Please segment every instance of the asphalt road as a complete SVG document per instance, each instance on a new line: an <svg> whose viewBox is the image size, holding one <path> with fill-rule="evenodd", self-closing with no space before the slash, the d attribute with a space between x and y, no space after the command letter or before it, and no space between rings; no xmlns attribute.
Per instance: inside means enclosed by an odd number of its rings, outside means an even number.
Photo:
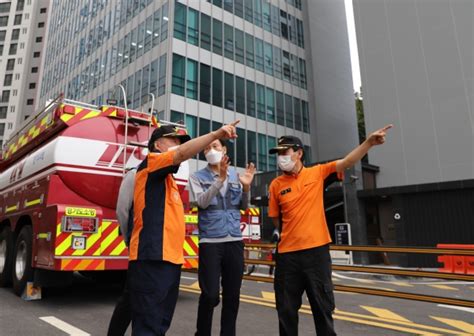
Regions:
<svg viewBox="0 0 474 336"><path fill-rule="evenodd" d="M120 285L103 284L92 282L78 276L72 287L44 291L43 299L38 301L24 301L14 295L10 288L0 288L0 336L20 335L105 335L115 302L121 291ZM455 307L441 306L435 304L350 293L335 292L337 309L334 315L338 335L460 335L474 335L474 309ZM242 288L241 303L238 320L238 335L278 335L278 326L272 284L250 281L244 281ZM474 300L474 283L465 283L440 281L389 279L367 275L337 272L333 278L335 284L379 288L388 290L430 294ZM192 335L194 331L199 293L196 274L183 273L180 294L173 322L168 335ZM315 330L309 304L305 297L300 314L300 335L315 335ZM214 313L213 334L219 335L220 305Z"/></svg>

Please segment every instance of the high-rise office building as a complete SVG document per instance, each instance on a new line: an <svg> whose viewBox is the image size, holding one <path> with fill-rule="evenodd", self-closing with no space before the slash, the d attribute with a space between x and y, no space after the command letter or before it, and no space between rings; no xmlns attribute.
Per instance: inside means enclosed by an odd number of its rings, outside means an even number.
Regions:
<svg viewBox="0 0 474 336"><path fill-rule="evenodd" d="M279 135L292 134L299 136L305 143L309 161L334 158L342 155L343 150L328 151L324 149L353 146L357 140L357 129L341 133L337 141L335 137L326 139L327 146L317 143L318 136L337 134L329 125L355 126L355 116L352 97L350 64L343 1L257 0L214 0L210 1L184 0L118 0L114 1L98 0L66 1L53 0L51 18L48 29L47 50L42 71L43 79L39 96L39 106L63 91L68 98L100 105L113 98L124 104L118 84L125 86L128 108L148 110L151 106L151 92L156 98L155 109L161 119L185 122L192 136L203 134L235 119L242 120L238 126L238 138L231 148L231 155L236 166L244 167L246 162L253 161L261 171L276 170L276 158L268 155L268 149L276 144ZM344 122L341 113L345 113L351 122ZM319 40L322 48L329 47L325 52L317 49ZM343 107L334 112L332 106ZM343 48L339 50L333 47L338 44ZM327 30L325 24L335 25ZM315 83L319 75L322 83Z"/></svg>
<svg viewBox="0 0 474 336"><path fill-rule="evenodd" d="M42 52L49 4L49 0L0 0L0 147L14 130L27 118L34 112L36 93L39 86L39 69L41 62Z"/></svg>

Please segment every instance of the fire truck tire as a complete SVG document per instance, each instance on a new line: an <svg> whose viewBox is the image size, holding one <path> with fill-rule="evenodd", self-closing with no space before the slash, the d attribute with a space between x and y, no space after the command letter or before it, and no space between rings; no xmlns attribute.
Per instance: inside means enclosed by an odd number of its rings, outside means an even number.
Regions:
<svg viewBox="0 0 474 336"><path fill-rule="evenodd" d="M13 249L13 236L10 228L7 226L0 230L0 287L5 287L11 285L12 275L12 271Z"/></svg>
<svg viewBox="0 0 474 336"><path fill-rule="evenodd" d="M22 228L18 237L16 241L14 252L13 263L13 289L16 295L21 296L26 286L28 281L31 281L33 277L33 269L31 265L32 255L32 230L31 226L27 225Z"/></svg>

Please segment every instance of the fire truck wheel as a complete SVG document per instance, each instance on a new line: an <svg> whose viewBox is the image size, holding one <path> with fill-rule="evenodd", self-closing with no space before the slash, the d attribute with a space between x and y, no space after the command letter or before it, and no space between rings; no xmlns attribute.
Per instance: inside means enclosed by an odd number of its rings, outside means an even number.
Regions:
<svg viewBox="0 0 474 336"><path fill-rule="evenodd" d="M24 226L21 230L16 242L15 247L13 262L13 288L16 295L21 296L27 284L27 282L32 280L33 276L33 270L31 265L32 249L32 230L31 226Z"/></svg>
<svg viewBox="0 0 474 336"><path fill-rule="evenodd" d="M0 232L0 287L5 287L11 284L12 273L13 247L13 239L11 231L9 227L4 227Z"/></svg>

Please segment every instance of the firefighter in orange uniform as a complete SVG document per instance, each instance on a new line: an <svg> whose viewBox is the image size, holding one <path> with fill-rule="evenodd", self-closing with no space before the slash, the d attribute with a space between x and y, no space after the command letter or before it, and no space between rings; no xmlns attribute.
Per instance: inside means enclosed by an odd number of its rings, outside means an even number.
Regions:
<svg viewBox="0 0 474 336"><path fill-rule="evenodd" d="M309 299L317 334L327 336L336 335L332 315L335 307L331 274L331 262L328 245L331 241L326 222L323 201L324 180L333 172L341 172L357 163L373 146L384 144L386 132L393 125L389 125L369 135L368 139L343 159L308 168L303 166L304 152L303 144L299 138L292 136L279 137L277 147L270 149L270 154L278 154L278 166L283 171L282 175L273 180L269 188L269 207L268 214L273 220L275 226L280 229L281 235L277 247L274 285L279 323L279 331L282 336L298 334L298 311L302 303L302 296L305 291Z"/></svg>
<svg viewBox="0 0 474 336"><path fill-rule="evenodd" d="M134 222L129 251L129 270L128 270L132 311L132 334L137 336L164 335L170 326L178 296L181 268L184 261L183 248L185 233L184 211L182 201L173 174L178 171L180 163L196 155L212 142L218 139L229 139L237 137L235 125L240 121L224 126L218 130L191 140L184 130L168 125L163 125L154 131L149 141L149 147L153 150L139 166L136 172L134 194Z"/></svg>

